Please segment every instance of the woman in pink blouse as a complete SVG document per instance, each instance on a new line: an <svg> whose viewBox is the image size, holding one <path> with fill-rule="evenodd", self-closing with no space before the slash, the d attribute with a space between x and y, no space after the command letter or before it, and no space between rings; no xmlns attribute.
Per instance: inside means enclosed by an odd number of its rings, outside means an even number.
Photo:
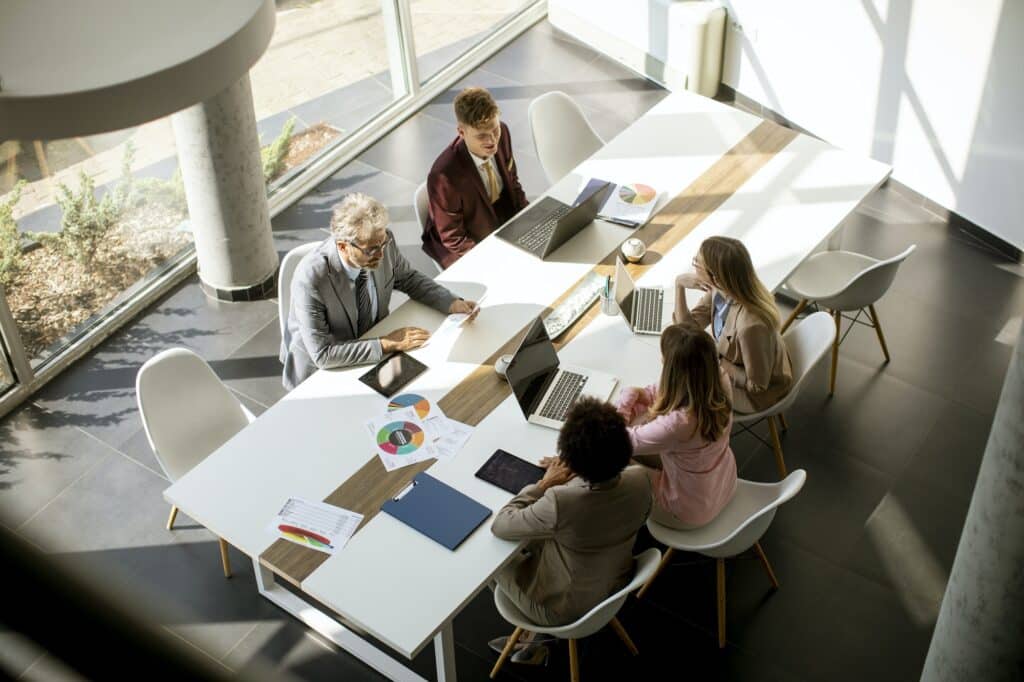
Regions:
<svg viewBox="0 0 1024 682"><path fill-rule="evenodd" d="M732 421L731 382L719 365L715 343L709 335L691 323L669 326L661 335L662 369L660 385L643 388L628 387L621 392L618 408L628 422L636 460L650 468L655 501L650 518L664 525L679 528L693 528L709 523L730 500L735 490L737 477L735 458L728 443Z"/></svg>

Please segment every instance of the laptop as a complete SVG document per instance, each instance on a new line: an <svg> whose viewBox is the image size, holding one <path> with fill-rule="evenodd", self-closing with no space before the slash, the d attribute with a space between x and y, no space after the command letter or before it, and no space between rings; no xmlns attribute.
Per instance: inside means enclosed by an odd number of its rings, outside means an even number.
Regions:
<svg viewBox="0 0 1024 682"><path fill-rule="evenodd" d="M569 206L551 197L545 197L511 220L497 232L501 238L543 260L594 220L614 186L610 183L605 182L595 185L589 195L580 197L575 205Z"/></svg>
<svg viewBox="0 0 1024 682"><path fill-rule="evenodd" d="M591 396L603 400L607 399L619 380L610 375L583 368L560 365L556 351L547 333L542 320L538 317L533 321L506 370L505 375L528 422L556 429L560 429L569 410L580 396Z"/></svg>
<svg viewBox="0 0 1024 682"><path fill-rule="evenodd" d="M663 288L636 288L634 283L622 261L617 259L616 263L615 292L616 301L628 325L634 333L660 335L662 331L664 292Z"/></svg>

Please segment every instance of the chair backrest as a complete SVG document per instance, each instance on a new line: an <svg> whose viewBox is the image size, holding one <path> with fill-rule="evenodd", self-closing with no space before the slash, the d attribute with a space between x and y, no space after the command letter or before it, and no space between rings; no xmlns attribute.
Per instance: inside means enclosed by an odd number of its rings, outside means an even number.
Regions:
<svg viewBox="0 0 1024 682"><path fill-rule="evenodd" d="M580 163L603 146L604 142L591 125L579 105L563 92L553 91L537 97L529 104L528 115L536 153L550 184L554 184Z"/></svg>
<svg viewBox="0 0 1024 682"><path fill-rule="evenodd" d="M649 581L654 574L661 559L661 552L655 548L651 548L636 556L636 571L630 583L594 607L586 614L573 623L555 628L545 628L536 630L565 639L580 639L595 633L608 624L621 608L630 593L637 590Z"/></svg>
<svg viewBox="0 0 1024 682"><path fill-rule="evenodd" d="M795 394L806 376L828 352L832 346L836 335L835 321L828 313L819 311L810 315L794 324L783 337L786 344L792 367L793 383L790 393Z"/></svg>
<svg viewBox="0 0 1024 682"><path fill-rule="evenodd" d="M414 193L413 204L415 213L420 229L421 233L425 228L429 212L427 187L426 182L419 184Z"/></svg>
<svg viewBox="0 0 1024 682"><path fill-rule="evenodd" d="M840 310L858 310L876 302L885 294L891 285L902 262L916 249L916 245L911 245L903 252L891 258L877 262L854 276L841 293L830 299L830 306Z"/></svg>
<svg viewBox="0 0 1024 682"><path fill-rule="evenodd" d="M298 246L286 253L282 260L279 272L278 284L279 320L282 341L281 358L283 363L283 352L290 342L287 323L290 306L291 290L291 284L296 268L303 257L318 246L320 242L313 242Z"/></svg>
<svg viewBox="0 0 1024 682"><path fill-rule="evenodd" d="M779 506L791 499L800 491L806 479L806 471L799 469L792 472L782 481L775 483L761 483L739 479L733 498L712 522L702 527L690 530L676 530L649 520L647 526L653 537L667 546L682 550L696 552L713 557L730 557L744 552L762 537L770 525Z"/></svg>
<svg viewBox="0 0 1024 682"><path fill-rule="evenodd" d="M137 400L147 438L159 463L170 480L178 479L248 424L253 417L216 375L207 363L192 351L180 347L160 352L140 368L136 380Z"/></svg>

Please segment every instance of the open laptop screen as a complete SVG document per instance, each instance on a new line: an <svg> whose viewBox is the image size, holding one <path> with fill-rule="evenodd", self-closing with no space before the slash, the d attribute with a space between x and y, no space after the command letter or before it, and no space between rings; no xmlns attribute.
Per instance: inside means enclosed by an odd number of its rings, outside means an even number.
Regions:
<svg viewBox="0 0 1024 682"><path fill-rule="evenodd" d="M537 404L542 397L551 377L555 374L559 363L558 356L541 319L537 317L533 322L525 335L506 370L506 377L525 416L529 418Z"/></svg>
<svg viewBox="0 0 1024 682"><path fill-rule="evenodd" d="M616 302L628 325L632 328L632 305L634 297L634 285L632 279L629 275L621 260L616 260L615 295Z"/></svg>

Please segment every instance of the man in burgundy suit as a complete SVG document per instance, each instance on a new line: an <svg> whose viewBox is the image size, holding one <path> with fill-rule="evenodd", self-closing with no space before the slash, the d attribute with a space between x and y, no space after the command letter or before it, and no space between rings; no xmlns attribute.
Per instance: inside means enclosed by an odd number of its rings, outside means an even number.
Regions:
<svg viewBox="0 0 1024 682"><path fill-rule="evenodd" d="M424 251L445 269L528 204L519 181L508 127L500 121L500 110L487 90L473 87L463 90L454 100L458 136L438 157L430 170L427 181L429 213L422 237Z"/></svg>

